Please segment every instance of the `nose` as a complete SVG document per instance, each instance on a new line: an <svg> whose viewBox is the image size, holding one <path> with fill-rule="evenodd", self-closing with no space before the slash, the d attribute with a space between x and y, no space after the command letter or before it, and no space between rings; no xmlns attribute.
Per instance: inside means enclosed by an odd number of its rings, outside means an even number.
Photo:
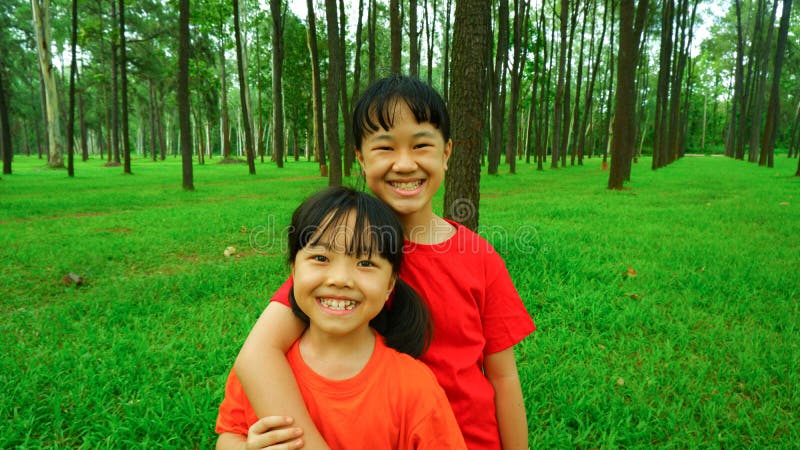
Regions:
<svg viewBox="0 0 800 450"><path fill-rule="evenodd" d="M353 274L351 265L346 263L346 258L337 258L328 266L327 279L327 285L334 287L353 287Z"/></svg>
<svg viewBox="0 0 800 450"><path fill-rule="evenodd" d="M395 159L392 168L395 172L402 172L400 173L411 172L417 169L417 164L412 153L410 149L404 148L395 151Z"/></svg>

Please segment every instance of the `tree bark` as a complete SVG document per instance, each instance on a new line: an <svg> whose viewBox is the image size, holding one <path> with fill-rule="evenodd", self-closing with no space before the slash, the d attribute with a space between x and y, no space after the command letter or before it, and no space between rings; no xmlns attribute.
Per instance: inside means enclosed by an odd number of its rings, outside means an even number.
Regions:
<svg viewBox="0 0 800 450"><path fill-rule="evenodd" d="M446 0L445 25L445 29L443 38L444 40L444 52L443 75L442 73L443 81L443 98L446 105L449 105L450 65L450 50L451 44L450 33L451 15L452 7L451 0Z"/></svg>
<svg viewBox="0 0 800 450"><path fill-rule="evenodd" d="M4 71L3 62L0 60L0 152L2 152L3 166L3 174L8 175L12 174L13 151L10 133L10 125L8 104L3 73Z"/></svg>
<svg viewBox="0 0 800 450"><path fill-rule="evenodd" d="M497 49L495 53L494 67L491 73L490 89L491 105L491 137L488 154L488 174L494 174L498 172L501 151L503 147L503 136L505 117L505 77L508 54L509 28L509 5L508 0L499 0L497 30Z"/></svg>
<svg viewBox="0 0 800 450"><path fill-rule="evenodd" d="M630 162L633 149L635 145L635 124L636 88L635 84L639 35L648 9L648 0L640 0L638 7L634 9L633 0L620 0L619 55L617 71L617 89L615 115L613 129L611 170L609 176L608 188L618 190L623 188L623 183L630 169Z"/></svg>
<svg viewBox="0 0 800 450"><path fill-rule="evenodd" d="M125 30L125 9L124 0L119 0L119 24L120 46L120 73L121 87L121 111L122 115L121 120L122 144L123 162L123 174L132 174L131 167L129 124L128 89L127 70L127 56Z"/></svg>
<svg viewBox="0 0 800 450"><path fill-rule="evenodd" d="M783 0L783 4L781 20L778 33L770 98L767 110L767 116L762 141L761 158L758 165L764 165L765 162L768 167L774 167L774 149L777 132L777 122L779 115L779 103L780 81L788 33L789 21L791 12L792 0Z"/></svg>
<svg viewBox="0 0 800 450"><path fill-rule="evenodd" d="M329 70L327 86L325 111L326 115L326 139L328 143L330 162L329 186L340 186L342 182L342 166L338 116L339 102L340 95L339 90L340 84L339 77L341 72L339 67L343 62L339 53L341 48L338 32L330 30L338 30L337 5L336 0L326 0L325 4L328 35L327 39L329 55Z"/></svg>
<svg viewBox="0 0 800 450"><path fill-rule="evenodd" d="M338 65L339 75L338 79L340 84L339 89L341 114L342 114L344 140L343 153L343 171L345 176L350 176L352 165L355 160L354 143L354 138L352 132L352 117L348 95L347 84L347 63L348 59L347 55L346 34L346 24L347 20L345 15L344 0L339 0L339 16L337 20L340 32L338 36L339 46L339 54L340 64Z"/></svg>
<svg viewBox="0 0 800 450"><path fill-rule="evenodd" d="M245 143L245 152L250 174L254 175L256 172L255 168L253 138L250 118L248 109L247 92L246 88L247 84L244 67L243 44L241 34L241 30L239 12L239 0L233 0L233 6L237 60L237 64L239 79L242 119L242 127L244 131Z"/></svg>
<svg viewBox="0 0 800 450"><path fill-rule="evenodd" d="M272 20L272 123L273 129L277 131L272 135L273 148L276 164L278 168L283 168L283 160L285 148L284 136L283 99L283 87L282 83L283 71L283 58L284 44L283 39L284 20L281 0L270 0L270 8Z"/></svg>
<svg viewBox="0 0 800 450"><path fill-rule="evenodd" d="M391 70L392 74L399 74L401 71L402 34L402 25L401 21L399 0L390 0L390 34L391 56Z"/></svg>
<svg viewBox="0 0 800 450"><path fill-rule="evenodd" d="M308 42L309 50L311 55L313 116L313 120L314 152L317 156L320 172L320 176L327 177L328 173L327 162L324 141L323 111L320 71L319 54L317 44L316 19L313 0L306 0L308 17Z"/></svg>
<svg viewBox="0 0 800 450"><path fill-rule="evenodd" d="M43 82L44 99L46 115L46 124L48 140L48 163L50 167L63 168L63 146L64 142L61 129L61 122L55 69L52 64L51 45L51 36L49 0L31 0L37 45L37 51L41 77Z"/></svg>
<svg viewBox="0 0 800 450"><path fill-rule="evenodd" d="M444 209L446 217L458 220L463 224L473 230L477 229L479 221L479 202L480 162L483 151L484 118L486 103L486 92L487 86L482 63L491 44L490 22L491 12L490 3L483 0L462 0L456 3L453 45L453 83L449 109L454 112L453 122L454 147L445 181Z"/></svg>
<svg viewBox="0 0 800 450"><path fill-rule="evenodd" d="M190 118L189 77L189 61L190 45L189 30L190 0L179 0L179 40L177 96L180 136L180 147L182 163L182 186L184 190L194 191L193 180L192 151L191 144L192 140Z"/></svg>
<svg viewBox="0 0 800 450"><path fill-rule="evenodd" d="M77 71L77 59L76 55L77 39L77 25L78 21L77 16L77 0L72 0L71 15L71 58L70 69L69 92L69 113L66 137L68 149L67 148L68 158L67 169L69 177L74 177L74 163L75 141L74 137L75 115L75 78Z"/></svg>
<svg viewBox="0 0 800 450"><path fill-rule="evenodd" d="M408 22L409 26L409 75L418 79L419 75L420 56L418 35L419 37L419 29L417 23L418 5L417 0L409 0L409 18Z"/></svg>

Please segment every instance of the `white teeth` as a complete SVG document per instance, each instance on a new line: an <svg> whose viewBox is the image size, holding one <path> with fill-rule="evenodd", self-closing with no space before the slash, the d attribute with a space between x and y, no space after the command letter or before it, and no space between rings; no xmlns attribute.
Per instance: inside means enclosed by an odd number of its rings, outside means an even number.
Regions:
<svg viewBox="0 0 800 450"><path fill-rule="evenodd" d="M417 180L419 181L407 182L392 182L391 185L402 190L413 190L419 187L422 183L422 181Z"/></svg>
<svg viewBox="0 0 800 450"><path fill-rule="evenodd" d="M334 299L321 298L320 303L324 306L331 309L338 310L352 310L357 304L357 302L349 300L340 300Z"/></svg>

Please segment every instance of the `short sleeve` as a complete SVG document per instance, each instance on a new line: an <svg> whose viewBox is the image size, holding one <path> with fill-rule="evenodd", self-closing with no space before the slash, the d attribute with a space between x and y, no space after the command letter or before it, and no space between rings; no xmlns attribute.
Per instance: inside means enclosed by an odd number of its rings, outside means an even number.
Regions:
<svg viewBox="0 0 800 450"><path fill-rule="evenodd" d="M467 447L451 407L442 389L432 379L431 388L435 392L428 397L431 401L426 413L411 430L407 448L418 450L432 450L449 449L453 450L466 449Z"/></svg>
<svg viewBox="0 0 800 450"><path fill-rule="evenodd" d="M220 406L215 429L216 433L220 434L228 432L247 436L250 425L256 421L257 417L234 371L231 370L226 383L225 392L225 396Z"/></svg>
<svg viewBox="0 0 800 450"><path fill-rule="evenodd" d="M293 284L293 278L290 276L279 288L273 295L269 302L275 302L280 303L286 306L291 306L290 303L289 294L292 288Z"/></svg>
<svg viewBox="0 0 800 450"><path fill-rule="evenodd" d="M486 303L483 309L483 324L486 341L485 353L490 354L499 352L515 345L535 330L535 326L515 287L502 258L492 247L486 256Z"/></svg>

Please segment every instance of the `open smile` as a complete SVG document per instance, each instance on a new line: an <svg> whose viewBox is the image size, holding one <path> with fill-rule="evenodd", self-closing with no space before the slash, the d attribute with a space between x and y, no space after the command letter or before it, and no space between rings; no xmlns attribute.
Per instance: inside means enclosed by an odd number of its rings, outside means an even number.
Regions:
<svg viewBox="0 0 800 450"><path fill-rule="evenodd" d="M387 182L392 188L395 192L401 195L412 195L416 194L420 192L425 183L425 179L416 179L418 180L402 181L389 181Z"/></svg>
<svg viewBox="0 0 800 450"><path fill-rule="evenodd" d="M351 300L346 299L330 298L326 298L322 297L317 299L318 304L322 306L326 310L332 313L339 314L343 314L351 311L358 306L358 302Z"/></svg>

